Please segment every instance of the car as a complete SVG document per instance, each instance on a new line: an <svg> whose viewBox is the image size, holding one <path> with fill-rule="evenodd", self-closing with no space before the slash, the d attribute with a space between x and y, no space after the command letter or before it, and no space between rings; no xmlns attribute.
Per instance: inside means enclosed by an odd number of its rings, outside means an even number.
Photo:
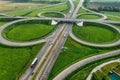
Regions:
<svg viewBox="0 0 120 80"><path fill-rule="evenodd" d="M35 73L33 72L30 74L33 75Z"/></svg>

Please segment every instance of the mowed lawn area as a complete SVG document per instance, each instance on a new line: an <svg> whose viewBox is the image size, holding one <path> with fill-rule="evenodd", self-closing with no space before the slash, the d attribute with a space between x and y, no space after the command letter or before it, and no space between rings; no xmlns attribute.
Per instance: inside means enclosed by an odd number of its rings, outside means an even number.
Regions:
<svg viewBox="0 0 120 80"><path fill-rule="evenodd" d="M120 21L120 17L111 16L109 15L107 19L109 20Z"/></svg>
<svg viewBox="0 0 120 80"><path fill-rule="evenodd" d="M0 22L0 26L4 25L6 22Z"/></svg>
<svg viewBox="0 0 120 80"><path fill-rule="evenodd" d="M49 76L49 79L47 80L52 80L56 75L66 68L75 63L86 58L96 55L107 52L113 50L118 49L116 48L107 48L109 49L103 48L105 49L101 48L97 48L85 46L78 43L74 41L69 37L68 38L64 46L64 47L61 52L53 67L51 72Z"/></svg>
<svg viewBox="0 0 120 80"><path fill-rule="evenodd" d="M112 12L106 11L102 11L102 13L106 14L108 16L107 20L111 20L120 21L120 17L118 16L120 16L119 12Z"/></svg>
<svg viewBox="0 0 120 80"><path fill-rule="evenodd" d="M46 36L51 33L51 32L55 30L56 26L52 26L49 24L41 23L37 22L39 23L26 23L17 25L17 24L12 25L4 30L3 32L3 36L8 39L14 41L29 41L39 39ZM17 37L18 36L20 37Z"/></svg>
<svg viewBox="0 0 120 80"><path fill-rule="evenodd" d="M79 15L78 18L81 19L100 19L102 17L100 15L90 14L81 14L83 15Z"/></svg>
<svg viewBox="0 0 120 80"><path fill-rule="evenodd" d="M0 80L18 80L17 78L28 68L30 64L33 60L37 54L40 49L41 49L44 44L43 42L42 44L36 45L35 46L23 47L15 48L17 47L11 47L0 45Z"/></svg>
<svg viewBox="0 0 120 80"><path fill-rule="evenodd" d="M117 41L119 39L120 35L118 32L111 28L105 25L103 25L95 23L84 23L84 26L82 27L80 27L76 25L73 27L73 31L74 35L83 40L94 43L109 43Z"/></svg>
<svg viewBox="0 0 120 80"><path fill-rule="evenodd" d="M115 12L109 11L101 11L105 14L111 15L115 16L119 16L118 17L120 16L119 12Z"/></svg>
<svg viewBox="0 0 120 80"><path fill-rule="evenodd" d="M7 15L16 16L26 16L31 13L33 12L31 11L28 10L28 11L15 12L11 12Z"/></svg>
<svg viewBox="0 0 120 80"><path fill-rule="evenodd" d="M91 13L90 12L85 10L81 8L80 8L78 12L78 14L85 13L89 13L87 12Z"/></svg>
<svg viewBox="0 0 120 80"><path fill-rule="evenodd" d="M57 13L52 12L54 13L50 12L49 12L47 13L42 14L42 16L49 17L62 18L64 18L64 15Z"/></svg>

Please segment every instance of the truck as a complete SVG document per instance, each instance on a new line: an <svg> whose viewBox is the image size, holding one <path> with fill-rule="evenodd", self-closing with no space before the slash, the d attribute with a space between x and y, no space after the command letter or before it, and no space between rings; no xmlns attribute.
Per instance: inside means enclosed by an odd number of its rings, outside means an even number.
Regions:
<svg viewBox="0 0 120 80"><path fill-rule="evenodd" d="M38 58L35 58L31 64L30 63L30 68L34 68L38 62Z"/></svg>

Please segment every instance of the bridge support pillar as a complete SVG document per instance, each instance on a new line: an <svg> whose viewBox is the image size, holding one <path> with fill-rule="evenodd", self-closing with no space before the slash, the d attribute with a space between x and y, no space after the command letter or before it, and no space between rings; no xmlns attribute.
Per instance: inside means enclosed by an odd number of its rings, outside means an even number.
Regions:
<svg viewBox="0 0 120 80"><path fill-rule="evenodd" d="M79 26L83 26L83 21L79 22L77 22L75 23Z"/></svg>
<svg viewBox="0 0 120 80"><path fill-rule="evenodd" d="M53 20L52 19L51 25L57 25L59 23L57 21Z"/></svg>

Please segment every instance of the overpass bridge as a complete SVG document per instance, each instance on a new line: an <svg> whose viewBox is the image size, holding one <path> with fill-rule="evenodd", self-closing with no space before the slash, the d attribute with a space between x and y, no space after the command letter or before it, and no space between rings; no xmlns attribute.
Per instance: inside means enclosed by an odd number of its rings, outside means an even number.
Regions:
<svg viewBox="0 0 120 80"><path fill-rule="evenodd" d="M23 17L19 16L15 17L14 16L12 17L0 17L0 19L5 19L3 18L8 19L12 18L15 19L25 19L32 20L30 19L35 20L47 20L54 21L59 23L60 22L74 23L76 23L77 24L81 22L100 22L107 23L120 24L120 21L104 20L97 20L93 19L95 20L85 19L76 19L72 18L74 19L70 18L72 19L66 18L49 18L45 17L45 18L31 17Z"/></svg>

